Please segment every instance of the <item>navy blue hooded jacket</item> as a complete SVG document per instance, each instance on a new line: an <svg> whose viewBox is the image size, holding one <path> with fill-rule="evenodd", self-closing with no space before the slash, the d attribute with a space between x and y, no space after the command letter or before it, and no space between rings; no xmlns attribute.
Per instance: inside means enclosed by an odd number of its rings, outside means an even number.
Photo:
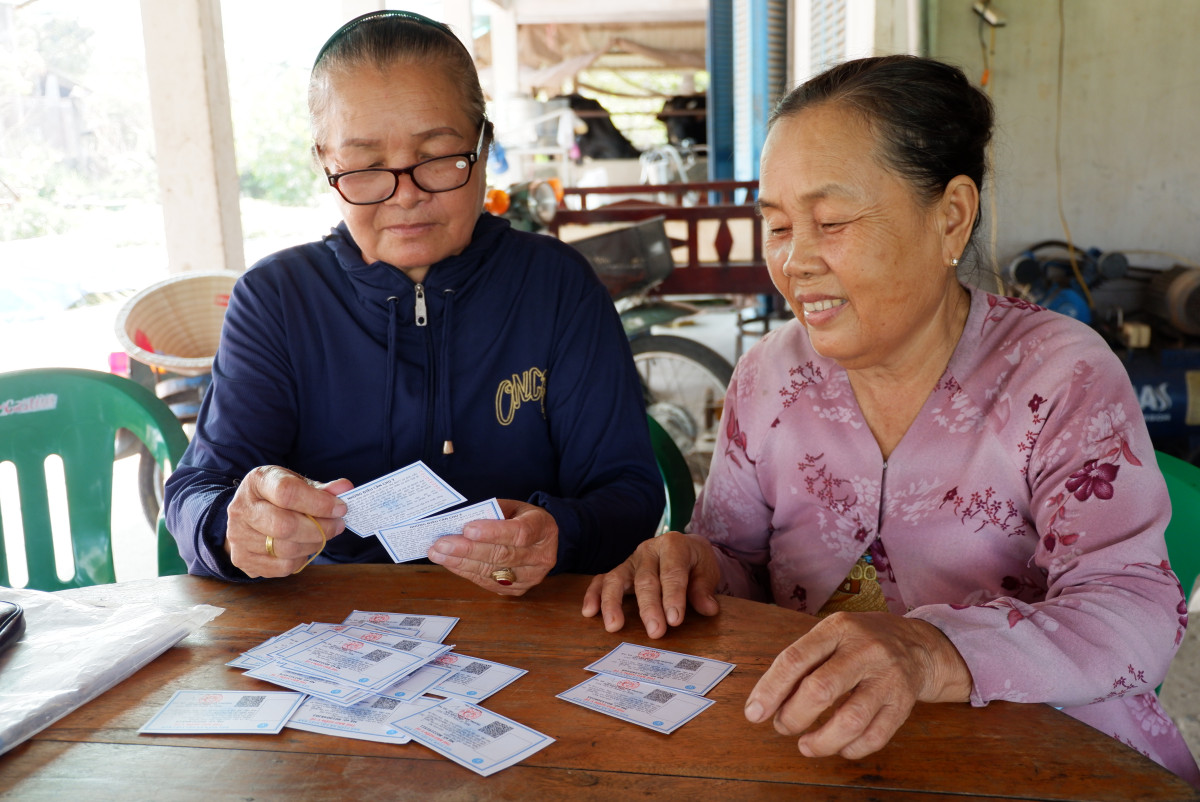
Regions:
<svg viewBox="0 0 1200 802"><path fill-rule="evenodd" d="M495 497L525 500L549 510L559 527L557 572L599 573L613 568L654 532L664 506L663 487L650 444L639 380L614 305L588 263L573 249L547 236L514 231L505 220L482 214L466 251L433 265L421 285L387 263L366 264L343 222L321 241L285 250L260 261L238 280L230 301L208 391L190 447L166 484L166 520L192 573L245 581L223 551L228 507L238 483L253 467L275 464L321 482L344 477L359 485L420 459L473 502ZM347 532L329 541L322 557L335 562L390 562L379 540ZM453 454L443 454L443 442L453 441Z"/></svg>

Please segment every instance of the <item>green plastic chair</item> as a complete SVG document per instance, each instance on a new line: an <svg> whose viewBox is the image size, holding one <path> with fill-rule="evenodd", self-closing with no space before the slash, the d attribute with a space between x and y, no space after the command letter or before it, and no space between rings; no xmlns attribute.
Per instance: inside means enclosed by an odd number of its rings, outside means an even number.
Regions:
<svg viewBox="0 0 1200 802"><path fill-rule="evenodd" d="M1176 457L1157 451L1155 456L1166 481L1172 508L1172 514L1165 535L1171 566L1181 581L1185 594L1190 598L1195 581L1200 574L1200 468Z"/></svg>
<svg viewBox="0 0 1200 802"><path fill-rule="evenodd" d="M659 470L664 482L666 493L666 506L664 514L662 531L683 531L690 519L696 499L695 490L687 461L670 435L652 416L647 415L653 449Z"/></svg>
<svg viewBox="0 0 1200 802"><path fill-rule="evenodd" d="M166 464L177 465L188 443L184 430L167 405L141 384L96 370L52 369L23 370L0 375L0 462L12 462L16 469L28 576L27 588L49 591L115 582L111 529L113 467L117 429L127 429L142 441L167 474ZM75 574L64 582L58 577L54 558L45 459L54 453L62 457ZM158 575L186 573L186 566L161 518L158 527ZM5 553L3 521L0 517L0 585L11 585L8 557Z"/></svg>

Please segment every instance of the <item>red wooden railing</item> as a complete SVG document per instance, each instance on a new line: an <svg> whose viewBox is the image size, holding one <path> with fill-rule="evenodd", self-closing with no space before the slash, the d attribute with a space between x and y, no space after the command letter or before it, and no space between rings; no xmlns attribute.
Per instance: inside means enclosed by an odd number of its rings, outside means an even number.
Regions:
<svg viewBox="0 0 1200 802"><path fill-rule="evenodd" d="M674 246L687 248L687 261L677 262L675 270L655 291L662 294L758 294L775 292L762 255L761 219L755 211L758 181L722 181L679 184L565 188L564 200L549 231L557 237L563 226L635 222L660 215L668 221L683 221L686 225L686 239L672 239ZM750 220L750 260L731 260L735 236L729 224L733 220ZM700 223L716 220L716 230L711 243L701 243ZM710 245L716 260L701 259L703 245ZM620 201L598 206L599 200L612 195L624 196ZM568 196L579 197L578 204L565 201ZM740 250L746 250L744 241Z"/></svg>

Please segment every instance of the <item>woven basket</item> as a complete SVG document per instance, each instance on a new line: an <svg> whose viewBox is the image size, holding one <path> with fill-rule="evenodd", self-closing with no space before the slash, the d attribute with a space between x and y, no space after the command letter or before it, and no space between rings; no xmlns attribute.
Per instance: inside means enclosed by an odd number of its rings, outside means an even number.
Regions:
<svg viewBox="0 0 1200 802"><path fill-rule="evenodd" d="M196 376L209 372L216 353L229 296L240 273L229 271L204 273L188 273L172 276L147 287L128 300L118 314L115 326L117 337L128 354L144 364L185 376Z"/></svg>

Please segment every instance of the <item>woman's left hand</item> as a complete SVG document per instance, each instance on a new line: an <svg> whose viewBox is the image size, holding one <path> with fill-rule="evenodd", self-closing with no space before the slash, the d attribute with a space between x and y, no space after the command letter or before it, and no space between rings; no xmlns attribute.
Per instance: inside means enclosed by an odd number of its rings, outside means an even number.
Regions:
<svg viewBox="0 0 1200 802"><path fill-rule="evenodd" d="M948 638L938 629L925 621L881 613L836 613L818 623L814 628L782 652L752 690L744 708L747 719L757 724L773 716L775 729L782 734L799 735L798 748L807 757L838 755L850 759L859 759L883 748L907 718L916 702L967 702L973 685L968 666ZM809 731L816 720L828 710L832 713L824 723Z"/></svg>
<svg viewBox="0 0 1200 802"><path fill-rule="evenodd" d="M462 534L444 537L435 542L427 554L430 560L490 591L503 595L519 596L540 582L557 562L558 528L553 516L543 508L520 501L500 499L499 504L506 520L478 520L466 524ZM505 567L513 573L512 585L501 585L492 573Z"/></svg>

